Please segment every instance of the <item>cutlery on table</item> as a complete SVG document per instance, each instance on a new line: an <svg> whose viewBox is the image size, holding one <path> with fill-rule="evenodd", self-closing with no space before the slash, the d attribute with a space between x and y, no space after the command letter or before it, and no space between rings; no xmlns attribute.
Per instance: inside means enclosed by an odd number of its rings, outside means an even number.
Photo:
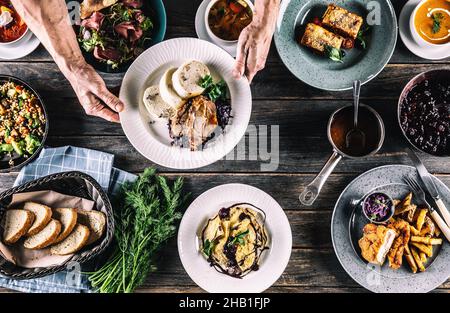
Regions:
<svg viewBox="0 0 450 313"><path fill-rule="evenodd" d="M427 206L427 207L430 211L431 216L447 239L449 242L450 240L450 229L448 226L441 217L427 201L426 198L425 193L418 183L412 178L410 177L405 177L404 179L407 184L412 190L414 194L422 203L422 204Z"/></svg>
<svg viewBox="0 0 450 313"><path fill-rule="evenodd" d="M407 151L414 165L415 166L427 192L435 202L438 208L440 213L444 219L448 227L450 227L450 213L446 207L439 194L435 183L431 175L427 170L421 161L415 153L415 152L409 149Z"/></svg>

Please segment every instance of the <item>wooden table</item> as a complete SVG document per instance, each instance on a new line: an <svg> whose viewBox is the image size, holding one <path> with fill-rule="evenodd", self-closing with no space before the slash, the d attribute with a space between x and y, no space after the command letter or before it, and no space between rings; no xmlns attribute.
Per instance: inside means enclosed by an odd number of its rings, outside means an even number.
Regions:
<svg viewBox="0 0 450 313"><path fill-rule="evenodd" d="M26 58L0 63L0 73L14 75L31 83L43 96L49 110L50 128L47 146L73 145L105 151L115 155L115 166L131 172L139 173L149 166L155 166L168 177L184 176L187 188L194 198L209 188L226 183L243 183L253 185L264 190L275 198L284 209L290 221L293 235L293 248L290 262L285 272L268 292L359 292L364 290L348 276L339 263L332 248L330 233L330 221L334 203L345 186L360 173L378 166L390 164L410 164L409 158L402 151L407 145L398 127L396 111L398 98L403 87L415 75L431 69L442 68L450 69L450 59L434 62L417 58L405 48L399 37L399 42L392 60L379 76L362 89L362 102L370 105L380 113L386 125L387 136L384 146L378 155L362 160L345 160L340 163L325 186L319 199L312 208L302 207L298 200L298 196L304 186L311 181L329 156L331 149L326 137L326 123L332 111L351 101L351 92L334 93L315 89L299 81L286 69L273 46L265 70L257 76L252 85L253 111L250 123L254 125L279 125L279 166L275 172L261 172L261 164L267 162L260 159L256 161L245 160L235 161L221 160L209 166L194 171L180 172L160 167L147 160L134 149L125 136L120 126L84 114L72 89L42 46ZM179 259L174 239L163 253L159 270L150 276L139 292L172 292L201 291L184 271ZM168 19L168 29L166 38L185 37L195 37L194 18L196 10L201 0L165 0ZM450 159L435 158L423 155L425 165L450 187ZM18 173L0 174L0 190L10 188ZM103 75L108 86L112 88L120 86L123 75ZM436 291L450 292L450 279ZM404 0L394 0L398 14L405 1Z"/></svg>

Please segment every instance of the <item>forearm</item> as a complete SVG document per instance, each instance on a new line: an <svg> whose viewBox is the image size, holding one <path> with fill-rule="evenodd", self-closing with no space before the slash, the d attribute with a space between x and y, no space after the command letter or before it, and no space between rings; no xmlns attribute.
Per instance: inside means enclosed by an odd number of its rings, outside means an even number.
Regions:
<svg viewBox="0 0 450 313"><path fill-rule="evenodd" d="M269 26L272 27L275 25L277 18L281 1L282 0L256 0L255 3L255 12L256 10L255 18L263 25Z"/></svg>
<svg viewBox="0 0 450 313"><path fill-rule="evenodd" d="M69 23L67 7L64 0L12 0L13 5L24 20L30 29L38 38L53 58L58 66L66 77L70 79L70 75L78 67L84 63L84 60L71 24Z"/></svg>

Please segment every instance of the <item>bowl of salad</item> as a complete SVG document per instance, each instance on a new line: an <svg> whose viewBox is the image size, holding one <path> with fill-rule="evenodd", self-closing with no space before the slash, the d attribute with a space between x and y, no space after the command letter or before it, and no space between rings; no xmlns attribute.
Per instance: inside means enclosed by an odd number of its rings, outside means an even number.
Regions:
<svg viewBox="0 0 450 313"><path fill-rule="evenodd" d="M80 3L80 20L75 26L75 30L80 47L87 62L100 72L111 73L124 73L135 59L146 49L160 42L164 39L166 28L166 12L162 0L121 0L89 1L85 0Z"/></svg>
<svg viewBox="0 0 450 313"><path fill-rule="evenodd" d="M10 171L15 170L27 164L37 156L42 148L47 136L48 130L48 123L47 114L42 99L38 94L30 85L18 78L6 75L0 75L0 172Z"/></svg>

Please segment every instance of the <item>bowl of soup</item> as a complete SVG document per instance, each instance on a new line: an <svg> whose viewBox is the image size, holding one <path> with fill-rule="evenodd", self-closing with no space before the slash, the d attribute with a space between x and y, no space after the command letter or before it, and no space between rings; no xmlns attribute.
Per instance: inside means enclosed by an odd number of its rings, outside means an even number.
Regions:
<svg viewBox="0 0 450 313"><path fill-rule="evenodd" d="M250 0L211 0L205 11L205 23L207 32L213 41L220 44L224 44L236 42L243 29L250 24L253 18L254 6Z"/></svg>
<svg viewBox="0 0 450 313"><path fill-rule="evenodd" d="M417 6L411 15L410 24L412 35L415 41L422 46L435 47L450 46L450 0L422 0Z"/></svg>
<svg viewBox="0 0 450 313"><path fill-rule="evenodd" d="M4 0L0 0L0 45L8 45L14 43L18 41L25 36L28 30L27 26L23 20L14 8L10 1Z"/></svg>

